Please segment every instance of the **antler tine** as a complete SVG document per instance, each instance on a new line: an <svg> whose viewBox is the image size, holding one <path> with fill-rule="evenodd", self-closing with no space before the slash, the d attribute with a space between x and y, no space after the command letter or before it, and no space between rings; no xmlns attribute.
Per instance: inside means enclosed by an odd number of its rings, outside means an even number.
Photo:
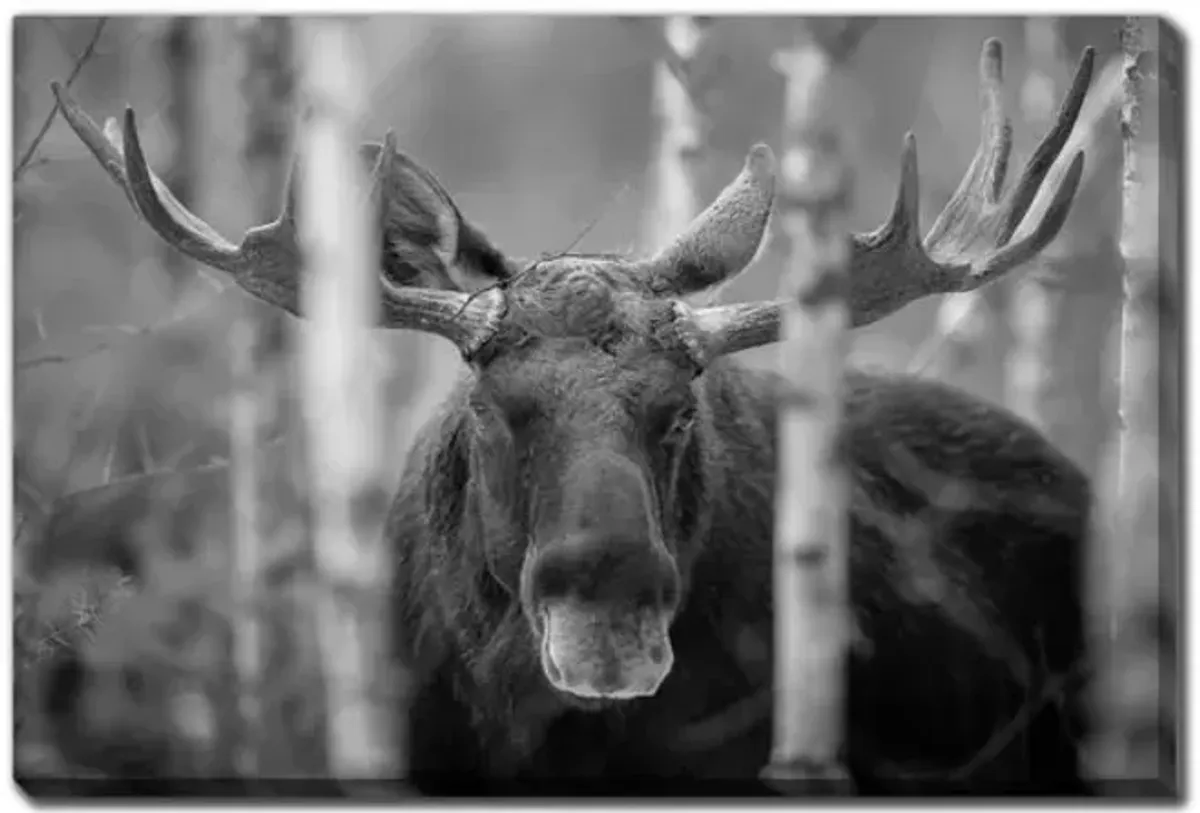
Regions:
<svg viewBox="0 0 1200 813"><path fill-rule="evenodd" d="M1070 137L1075 124L1079 117L1090 85L1094 68L1095 50L1089 47L1085 49L1071 86L1058 111L1054 124L1038 145L1012 195L1009 222L1006 226L1006 239L1010 239L1027 214L1040 188Z"/></svg>
<svg viewBox="0 0 1200 813"><path fill-rule="evenodd" d="M104 132L59 83L55 82L50 84L64 118L115 182L122 187L137 213L167 242L192 258L233 275L239 282L249 260L243 247L235 246L181 204L164 184L149 168L140 142L135 113L128 107L124 113L124 128L119 129L111 118ZM260 232L268 227L258 227Z"/></svg>
<svg viewBox="0 0 1200 813"><path fill-rule="evenodd" d="M962 182L923 240L918 240L918 184L915 142L911 133L906 136L896 203L889 220L873 233L854 235L850 271L850 307L853 326L869 324L924 296L973 290L991 282L1038 254L1057 236L1066 219L1082 177L1084 162L1082 150L1074 155L1053 192L1042 188L1069 140L1091 82L1095 51L1086 47L1071 86L1062 103L1054 124L1042 139L1014 188L1007 195L1002 192L1011 146L1011 129L1002 104L1002 51L999 41L990 38L984 45L980 63L982 129L980 145ZM777 341L782 301L692 309L681 305L708 357Z"/></svg>
<svg viewBox="0 0 1200 813"><path fill-rule="evenodd" d="M924 250L944 279L943 286L931 292L940 293L971 290L993 280L1001 272L1013 266L997 267L997 258L1015 256L1002 250L1024 218L1050 168L1058 158L1077 119L1090 82L1094 63L1094 48L1085 49L1071 87L1063 101L1054 125L1044 137L1026 167L1019 182L1008 195L1001 195L1005 165L1011 145L1011 129L999 103L998 79L1001 71L1001 51L998 41L990 40L985 44L980 73L984 96L996 100L985 103L984 132L976 159L982 166L978 175L967 173L975 184L964 183L925 237ZM1063 185L1074 194L1073 173L1068 173ZM1045 235L1046 231L1035 225L1031 231ZM1033 248L1033 254L1045 247L1043 243ZM1049 233L1046 243L1058 233Z"/></svg>
<svg viewBox="0 0 1200 813"><path fill-rule="evenodd" d="M148 166L139 138L135 113L127 107L122 134L111 119L104 131L56 81L51 86L64 118L109 175L123 189L135 210L162 239L193 259L230 274L241 289L268 303L301 317L299 287L303 263L295 232L296 186L298 182L297 161L293 160L279 216L272 222L249 228L239 246L231 243L180 203ZM432 332L453 341L467 359L474 355L494 332L505 310L501 293L489 292L473 297L462 292L404 288L384 284L382 306L385 326ZM372 175L370 192L373 196L380 187L386 151L395 149L394 136L389 130Z"/></svg>
<svg viewBox="0 0 1200 813"><path fill-rule="evenodd" d="M169 190L149 169L140 142L134 110L126 107L123 131L126 180L132 197L141 215L156 233L168 243L186 255L200 262L237 275L245 266L245 258L239 248L228 242L182 205Z"/></svg>
<svg viewBox="0 0 1200 813"><path fill-rule="evenodd" d="M129 150L128 132L132 129L133 112L126 110L126 135L124 143L118 143L115 123L111 121L104 132L96 123L57 82L52 82L51 87L65 119L111 177L125 191L136 211L144 218L148 217L140 206L135 190L135 183L131 180L126 156ZM218 263L226 263L236 251L235 247L185 209L162 183L147 170L139 176L141 184L152 184L150 195L160 194L169 208L180 214L192 242ZM144 161L135 134L134 140L144 169ZM208 259L196 258L208 263Z"/></svg>
<svg viewBox="0 0 1200 813"><path fill-rule="evenodd" d="M976 230L983 215L983 204L993 204L998 201L1005 177L1011 149L1011 124L1004 110L1003 95L1003 54L1001 45L997 39L989 39L984 44L979 65L981 113L981 140L970 165L954 194L936 219L925 239L926 245L936 245L950 238L951 231L960 234Z"/></svg>

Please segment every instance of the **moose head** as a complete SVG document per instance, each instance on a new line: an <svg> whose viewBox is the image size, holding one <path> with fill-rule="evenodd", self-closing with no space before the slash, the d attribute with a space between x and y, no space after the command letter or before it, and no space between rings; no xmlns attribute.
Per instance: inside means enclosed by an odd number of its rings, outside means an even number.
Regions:
<svg viewBox="0 0 1200 813"><path fill-rule="evenodd" d="M704 530L705 507L694 484L715 449L706 429L723 406L707 395L704 382L728 354L777 341L783 301L771 301L698 307L683 298L727 280L750 265L764 240L775 194L775 158L766 145L752 148L740 173L674 242L649 257L563 254L526 263L507 257L470 223L432 175L396 149L390 138L361 149L379 200L381 325L438 334L456 345L469 371L463 404L469 431L472 494L486 516L481 542L491 578L523 612L546 681L573 703L653 695L672 669L671 624L688 594L688 575ZM853 326L871 323L926 295L976 290L1033 257L1056 236L1068 213L1082 173L1083 155L1076 155L1049 200L1029 217L1034 199L1069 137L1090 81L1094 53L1086 51L1061 110L1014 186L1004 189L1012 132L1002 106L1000 43L988 40L981 57L982 135L974 160L953 197L924 237L919 233L917 151L911 134L904 142L898 194L890 218L875 231L851 236L848 301ZM274 222L251 228L235 246L182 206L147 166L132 110L103 130L56 84L54 90L64 117L154 231L180 252L230 275L246 292L299 316L304 264L296 237L293 193Z"/></svg>

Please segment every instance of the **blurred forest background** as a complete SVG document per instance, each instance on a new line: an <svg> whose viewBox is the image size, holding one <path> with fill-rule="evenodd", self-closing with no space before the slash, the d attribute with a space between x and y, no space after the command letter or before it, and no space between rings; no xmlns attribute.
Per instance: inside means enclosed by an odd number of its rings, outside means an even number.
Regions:
<svg viewBox="0 0 1200 813"><path fill-rule="evenodd" d="M184 469L227 458L238 327L249 315L259 323L259 357L288 346L295 324L165 248L57 115L14 186L15 421L18 551L54 498L142 471ZM378 139L391 127L399 147L436 174L467 217L510 255L528 257L564 249L586 228L577 250L638 252L656 248L657 233L650 223L655 138L655 45L629 20L599 17L394 15L359 25L371 99L367 138ZM54 106L49 81L66 81L84 50L93 49L70 88L96 120L120 115L127 102L136 110L149 163L198 215L231 240L277 211L286 169L270 156L288 156L294 116L287 70L272 72L257 62L274 47L256 18L109 18L94 41L98 20L26 17L15 20L15 156L21 156ZM1064 233L1036 264L985 290L949 341L932 340L949 310L941 297L921 301L855 334L851 363L932 374L1022 412L1023 370L1015 360L1028 332L1050 331L1055 373L1033 418L1092 475L1115 421L1117 393L1112 345L1120 300L1121 161L1118 92L1094 117L1084 182ZM924 228L928 228L966 171L979 139L978 62L982 41L996 36L1004 43L1006 90L1015 136L1010 176L1020 169L1051 120L1085 45L1097 48L1097 83L1120 57L1120 18L1072 18L1050 21L1051 42L1040 41L1025 18L911 18L883 18L868 32L849 64L856 138L852 227L868 232L886 219L894 202L904 132L916 133ZM699 198L704 206L736 175L750 145L763 140L781 152L783 80L769 58L795 36L789 19L723 17L710 33L700 60L711 124ZM390 412L412 429L445 392L459 369L454 349L441 339L398 331L378 340L392 377ZM98 610L93 584L87 597L65 592L26 611L21 655L29 665L92 623ZM720 292L724 302L776 296L784 253L775 241L748 271ZM259 417L262 438L280 435L289 418L282 407ZM1038 326L1033 301L1057 303L1052 324ZM743 354L747 364L774 364L771 347ZM303 771L298 757L276 772Z"/></svg>

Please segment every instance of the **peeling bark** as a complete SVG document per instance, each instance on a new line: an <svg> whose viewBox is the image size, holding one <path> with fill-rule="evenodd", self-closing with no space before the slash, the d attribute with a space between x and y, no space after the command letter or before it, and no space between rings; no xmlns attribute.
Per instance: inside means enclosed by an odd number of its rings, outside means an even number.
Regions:
<svg viewBox="0 0 1200 813"><path fill-rule="evenodd" d="M1176 588L1171 584L1178 576L1175 542L1161 510L1176 472L1163 466L1163 453L1179 442L1178 428L1162 420L1163 370L1160 366L1160 337L1168 346L1178 341L1174 295L1165 295L1164 256L1160 238L1160 204L1178 205L1178 193L1163 199L1163 191L1176 181L1161 182L1179 171L1178 111L1166 109L1181 104L1178 95L1164 95L1146 69L1164 44L1178 49L1178 36L1158 20L1130 18L1122 33L1124 52L1124 101L1121 118L1124 141L1124 175L1120 250L1125 262L1124 289L1119 336L1120 420L1110 448L1096 523L1096 559L1092 593L1098 624L1098 674L1094 691L1097 725L1092 744L1092 768L1098 780L1119 782L1111 787L1118 793L1144 793L1150 786L1173 794L1178 788L1175 740L1176 717ZM1174 123L1160 128L1160 119Z"/></svg>

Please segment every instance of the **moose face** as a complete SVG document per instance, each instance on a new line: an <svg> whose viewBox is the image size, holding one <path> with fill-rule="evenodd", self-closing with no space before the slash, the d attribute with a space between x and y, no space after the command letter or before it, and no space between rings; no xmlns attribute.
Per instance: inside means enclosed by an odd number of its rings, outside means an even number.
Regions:
<svg viewBox="0 0 1200 813"><path fill-rule="evenodd" d="M510 284L505 328L479 363L471 402L476 433L473 471L482 490L490 527L506 525L508 533L488 533L489 560L498 579L518 597L535 641L544 676L555 689L580 698L616 700L653 694L673 667L669 630L683 590L691 509L678 501L678 479L692 445L697 400L691 385L699 370L678 334L677 313L670 302L652 298L621 260L568 256L538 264Z"/></svg>

